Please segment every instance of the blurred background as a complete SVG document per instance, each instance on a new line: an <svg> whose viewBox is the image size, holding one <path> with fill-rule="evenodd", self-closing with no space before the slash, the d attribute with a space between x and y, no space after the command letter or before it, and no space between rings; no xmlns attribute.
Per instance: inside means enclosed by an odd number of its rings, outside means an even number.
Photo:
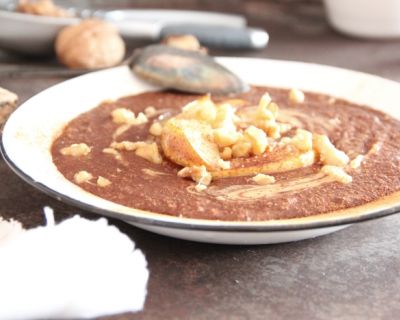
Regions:
<svg viewBox="0 0 400 320"><path fill-rule="evenodd" d="M65 7L76 7L108 10L130 8L177 9L210 11L243 15L247 20L249 26L265 29L270 37L269 44L265 49L257 50L245 50L211 49L210 53L214 55L259 57L302 61L326 64L348 68L376 74L396 80L400 80L400 65L397 52L400 48L400 43L395 33L386 35L382 34L368 36L368 29L367 35L355 36L348 32L337 32L328 19L329 15L332 23L332 13L335 9L347 16L348 20L355 22L355 27L365 27L352 16L354 7L358 14L365 17L365 21L375 29L383 24L384 19L380 16L385 13L379 12L379 8L385 7L387 12L400 12L400 4L395 4L396 0L371 1L355 0L223 0L216 1L212 0L117 0L111 1L99 0L54 1ZM0 75L10 75L17 69L21 70L21 66L33 66L37 67L58 65L56 59L47 57L43 58L22 57L14 53L10 53L0 49ZM141 44L127 41L128 52ZM380 20L373 25L368 14L372 14Z"/></svg>

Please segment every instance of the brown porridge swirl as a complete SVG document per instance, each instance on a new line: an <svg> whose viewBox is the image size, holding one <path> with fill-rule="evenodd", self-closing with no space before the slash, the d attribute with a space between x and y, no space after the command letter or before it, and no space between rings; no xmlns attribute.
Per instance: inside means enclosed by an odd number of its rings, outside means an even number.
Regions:
<svg viewBox="0 0 400 320"><path fill-rule="evenodd" d="M153 122L178 113L182 107L199 96L171 92L149 92L103 103L98 107L77 117L66 126L62 133L54 142L51 150L54 162L60 172L69 180L76 184L76 174L84 172L78 185L85 190L100 197L130 207L170 215L193 218L234 221L256 221L302 217L354 207L373 201L400 190L400 121L379 111L321 94L305 93L305 102L294 106L289 100L288 90L254 86L251 91L236 97L247 101L249 106L257 104L261 96L267 91L280 108L281 116L284 121L317 134L327 135L334 145L353 159L360 155L364 156L358 168L347 167L346 171L352 178L352 182L346 184L335 181L321 172L322 164L318 162L303 168L273 174L276 183L261 185L254 183L251 176L216 179L205 191L197 191L192 180L180 178L176 174L183 168L163 157L161 164L151 162L129 151L103 152L115 141L143 141L149 138L149 130ZM148 122L130 127L114 139L118 124L112 121L110 115L114 109L125 108L138 114L151 105L157 110ZM78 142L90 147L80 156L68 156L60 151Z"/></svg>

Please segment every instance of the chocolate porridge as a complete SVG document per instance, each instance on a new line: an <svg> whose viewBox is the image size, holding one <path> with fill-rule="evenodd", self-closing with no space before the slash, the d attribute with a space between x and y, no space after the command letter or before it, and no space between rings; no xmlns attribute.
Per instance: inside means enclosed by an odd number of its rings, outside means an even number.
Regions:
<svg viewBox="0 0 400 320"><path fill-rule="evenodd" d="M230 136L215 136L209 139L203 132L203 120L194 124L186 140L180 140L182 127L171 129L171 125L184 122L191 125L192 120L182 117L182 108L197 99L206 99L199 96L172 92L149 92L102 103L96 108L79 116L69 123L53 144L51 151L55 165L65 177L85 190L107 200L130 207L170 215L192 218L239 221L256 221L309 216L362 205L400 190L400 122L381 112L321 94L292 92L285 89L253 87L251 91L232 98L211 97L214 101L232 105L236 113L232 121L235 125ZM248 114L256 114L256 105L267 110L270 118L244 125ZM196 144L208 138L210 154L204 154L204 144ZM272 102L263 102L265 92L269 93ZM213 151L219 161L209 160ZM165 133L168 126L171 134ZM213 163L221 164L217 169Z"/></svg>

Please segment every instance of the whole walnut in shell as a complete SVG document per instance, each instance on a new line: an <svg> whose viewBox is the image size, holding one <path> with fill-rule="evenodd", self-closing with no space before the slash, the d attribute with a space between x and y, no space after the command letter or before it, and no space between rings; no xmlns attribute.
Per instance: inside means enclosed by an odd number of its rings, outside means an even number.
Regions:
<svg viewBox="0 0 400 320"><path fill-rule="evenodd" d="M61 30L56 39L55 48L58 58L62 63L71 68L77 68L92 69L110 67L116 65L121 62L125 54L125 45L116 28L108 23L97 19L89 19L83 21L78 24L67 27Z"/></svg>

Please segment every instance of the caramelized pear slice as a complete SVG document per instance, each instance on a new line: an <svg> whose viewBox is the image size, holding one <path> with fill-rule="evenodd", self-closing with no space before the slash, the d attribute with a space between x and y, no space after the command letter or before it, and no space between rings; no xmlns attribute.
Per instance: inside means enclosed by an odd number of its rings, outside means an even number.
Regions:
<svg viewBox="0 0 400 320"><path fill-rule="evenodd" d="M252 176L260 173L267 174L271 174L289 171L309 166L313 164L316 156L313 150L305 152L302 152L292 146L272 151L268 151L262 155L249 158L239 158L231 160L231 169L211 171L213 179L243 176Z"/></svg>
<svg viewBox="0 0 400 320"><path fill-rule="evenodd" d="M218 169L218 161L220 157L218 148L216 144L212 142L212 129L210 125L199 121L173 118L168 120L164 126L161 138L161 145L165 156L173 162L186 167L205 165L208 170L212 171Z"/></svg>

